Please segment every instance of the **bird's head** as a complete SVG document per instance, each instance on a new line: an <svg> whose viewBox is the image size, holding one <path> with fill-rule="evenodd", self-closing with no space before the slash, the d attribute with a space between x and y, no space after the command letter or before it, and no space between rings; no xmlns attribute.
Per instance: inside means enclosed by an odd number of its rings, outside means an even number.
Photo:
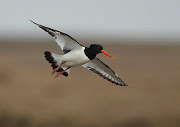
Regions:
<svg viewBox="0 0 180 127"><path fill-rule="evenodd" d="M90 51L95 54L102 53L114 59L115 59L115 58L106 52L104 51L102 46L97 44L91 44L89 48Z"/></svg>

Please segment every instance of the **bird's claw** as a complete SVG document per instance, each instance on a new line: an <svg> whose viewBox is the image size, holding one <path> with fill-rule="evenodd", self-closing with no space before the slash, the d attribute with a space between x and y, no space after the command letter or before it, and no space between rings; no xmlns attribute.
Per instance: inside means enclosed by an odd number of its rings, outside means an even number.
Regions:
<svg viewBox="0 0 180 127"><path fill-rule="evenodd" d="M59 70L57 68L53 70L51 74L52 75Z"/></svg>
<svg viewBox="0 0 180 127"><path fill-rule="evenodd" d="M57 72L55 77L53 78L56 78L63 73L61 72Z"/></svg>

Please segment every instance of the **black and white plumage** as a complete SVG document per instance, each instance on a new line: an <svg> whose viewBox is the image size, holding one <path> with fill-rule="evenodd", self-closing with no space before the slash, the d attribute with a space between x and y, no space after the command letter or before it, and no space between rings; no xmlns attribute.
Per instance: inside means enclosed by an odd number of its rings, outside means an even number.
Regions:
<svg viewBox="0 0 180 127"><path fill-rule="evenodd" d="M70 68L76 66L81 65L91 71L92 71L105 79L115 84L122 86L127 86L118 76L112 69L96 57L97 54L99 53L103 53L107 55L112 58L114 58L113 57L104 51L102 46L101 45L93 44L89 46L91 47L85 47L79 43L73 38L67 34L53 29L47 27L36 23L30 20L32 22L41 28L45 31L49 33L55 40L60 47L64 52L64 55L59 55L47 51L43 54L45 54L46 61L47 59L55 71L55 68L57 73L63 72L61 74L65 75L63 76L68 76ZM54 70L53 74L55 72ZM60 75L59 73L58 77Z"/></svg>
<svg viewBox="0 0 180 127"><path fill-rule="evenodd" d="M126 86L126 85L113 70L107 65L100 60L101 59L96 58L87 63L83 65L82 66L86 68L91 71L92 71L97 74L104 78L105 79L109 81L118 85L125 86Z"/></svg>

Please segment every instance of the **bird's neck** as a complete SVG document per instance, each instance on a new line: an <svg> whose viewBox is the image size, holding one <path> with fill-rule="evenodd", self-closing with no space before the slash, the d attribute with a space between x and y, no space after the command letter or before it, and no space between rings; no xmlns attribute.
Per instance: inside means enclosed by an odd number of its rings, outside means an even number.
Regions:
<svg viewBox="0 0 180 127"><path fill-rule="evenodd" d="M96 57L97 53L94 53L90 48L86 47L85 46L84 52L89 59L92 60Z"/></svg>

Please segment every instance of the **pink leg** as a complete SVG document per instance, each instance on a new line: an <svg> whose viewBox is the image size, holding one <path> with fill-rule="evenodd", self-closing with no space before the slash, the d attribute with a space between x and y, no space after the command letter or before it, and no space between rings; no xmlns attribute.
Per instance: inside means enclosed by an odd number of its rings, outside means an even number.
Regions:
<svg viewBox="0 0 180 127"><path fill-rule="evenodd" d="M52 71L52 75L59 70L59 69L62 65L63 64L67 61L63 61L59 66Z"/></svg>
<svg viewBox="0 0 180 127"><path fill-rule="evenodd" d="M67 70L71 68L72 67L69 67L63 71L59 72L58 71L56 75L55 78L62 74Z"/></svg>

